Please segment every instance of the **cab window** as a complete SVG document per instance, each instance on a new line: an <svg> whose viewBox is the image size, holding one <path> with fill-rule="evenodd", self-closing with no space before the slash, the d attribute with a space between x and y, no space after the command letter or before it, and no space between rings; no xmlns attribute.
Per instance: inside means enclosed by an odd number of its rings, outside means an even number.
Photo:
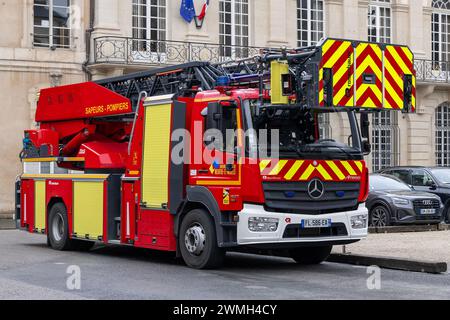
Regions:
<svg viewBox="0 0 450 320"><path fill-rule="evenodd" d="M408 170L393 170L388 173L388 174L392 175L398 178L404 182L410 185L412 184L411 182L411 178L410 171Z"/></svg>

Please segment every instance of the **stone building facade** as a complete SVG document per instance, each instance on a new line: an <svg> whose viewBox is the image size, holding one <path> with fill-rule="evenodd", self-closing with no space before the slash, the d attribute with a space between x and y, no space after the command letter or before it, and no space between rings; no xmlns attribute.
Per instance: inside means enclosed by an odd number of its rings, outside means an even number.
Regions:
<svg viewBox="0 0 450 320"><path fill-rule="evenodd" d="M79 82L195 60L222 61L256 54L261 47L291 47L313 45L323 36L406 44L415 52L418 83L418 113L413 115L382 113L374 115L372 120L374 153L366 160L374 170L393 165L450 165L450 98L449 94L450 78L450 0L211 0L203 25L199 29L194 22L189 24L180 17L180 0L1 0L0 6L0 94L2 105L0 120L0 149L3 161L0 167L0 214L13 211L13 183L22 168L18 159L24 129L34 126L33 119L39 90L45 87ZM331 132L338 126L333 125L334 120L324 119ZM195 0L195 6L199 13L204 0Z"/></svg>

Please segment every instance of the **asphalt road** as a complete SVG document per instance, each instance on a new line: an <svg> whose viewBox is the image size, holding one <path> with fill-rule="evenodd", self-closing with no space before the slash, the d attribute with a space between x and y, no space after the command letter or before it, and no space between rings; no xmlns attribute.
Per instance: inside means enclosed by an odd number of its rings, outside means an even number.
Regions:
<svg viewBox="0 0 450 320"><path fill-rule="evenodd" d="M228 254L225 268L220 270L208 271L192 270L180 264L169 254L130 248L110 247L99 247L90 252L58 252L47 248L45 237L14 230L0 232L0 299L180 299L211 299L215 300L280 299L450 299L450 274L434 275L386 270L381 271L381 290L369 290L367 286L368 273L366 268L330 263L312 267L298 266L289 259L239 254ZM81 290L72 290L67 289L67 280L70 275L66 273L69 266L79 266L81 273Z"/></svg>

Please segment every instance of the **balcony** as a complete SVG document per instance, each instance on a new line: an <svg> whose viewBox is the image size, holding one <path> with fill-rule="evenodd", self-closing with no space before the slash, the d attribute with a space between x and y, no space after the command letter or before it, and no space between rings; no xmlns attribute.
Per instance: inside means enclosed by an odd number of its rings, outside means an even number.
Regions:
<svg viewBox="0 0 450 320"><path fill-rule="evenodd" d="M417 79L418 83L443 84L450 84L450 62L442 61L425 60L421 59L415 59L415 67Z"/></svg>
<svg viewBox="0 0 450 320"><path fill-rule="evenodd" d="M232 46L216 44L191 42L171 41L162 41L144 40L109 36L94 39L94 64L113 64L130 66L149 65L169 65L180 64L195 61L208 61L214 63L226 62L226 61L251 57L260 53L261 48L242 46Z"/></svg>

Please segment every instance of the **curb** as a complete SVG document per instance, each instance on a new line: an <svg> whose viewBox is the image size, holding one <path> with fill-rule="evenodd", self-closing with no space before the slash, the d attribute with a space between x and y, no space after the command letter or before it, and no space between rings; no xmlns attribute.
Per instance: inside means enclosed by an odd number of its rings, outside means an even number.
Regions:
<svg viewBox="0 0 450 320"><path fill-rule="evenodd" d="M439 224L437 225L419 225L401 226L379 227L373 227L369 228L369 233L372 234L395 233L421 232L440 231L446 231L450 230L450 225L446 224Z"/></svg>
<svg viewBox="0 0 450 320"><path fill-rule="evenodd" d="M438 274L447 272L447 263L443 262L439 262L437 263L394 258L371 256L367 256L348 254L331 254L327 261L330 262L364 266L377 266L381 268L414 272Z"/></svg>
<svg viewBox="0 0 450 320"><path fill-rule="evenodd" d="M16 222L12 219L0 219L0 230L12 230L16 229Z"/></svg>

